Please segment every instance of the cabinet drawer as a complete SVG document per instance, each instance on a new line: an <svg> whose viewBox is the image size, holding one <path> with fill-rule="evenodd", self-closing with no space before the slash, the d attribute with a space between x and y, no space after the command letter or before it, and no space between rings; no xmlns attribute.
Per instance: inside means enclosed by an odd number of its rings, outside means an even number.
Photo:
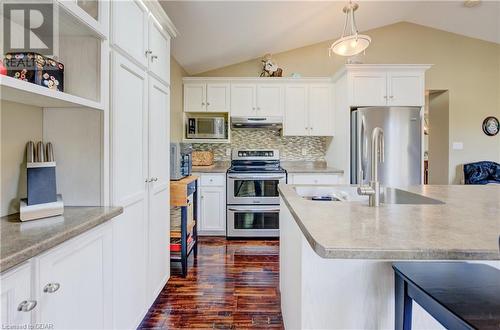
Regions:
<svg viewBox="0 0 500 330"><path fill-rule="evenodd" d="M217 175L213 175L209 174L210 175L203 174L200 179L201 185L202 186L224 186L225 184L225 175L221 174Z"/></svg>
<svg viewBox="0 0 500 330"><path fill-rule="evenodd" d="M336 174L293 174L291 180L293 185L294 184L338 184L341 180L341 176Z"/></svg>

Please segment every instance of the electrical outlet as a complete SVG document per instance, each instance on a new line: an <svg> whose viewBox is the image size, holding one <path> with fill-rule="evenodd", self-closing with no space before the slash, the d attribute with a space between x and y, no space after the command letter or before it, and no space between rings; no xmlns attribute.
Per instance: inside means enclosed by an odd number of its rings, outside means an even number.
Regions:
<svg viewBox="0 0 500 330"><path fill-rule="evenodd" d="M307 148L302 148L301 151L302 156L306 156L307 154Z"/></svg>
<svg viewBox="0 0 500 330"><path fill-rule="evenodd" d="M231 156L231 148L226 148L226 156Z"/></svg>

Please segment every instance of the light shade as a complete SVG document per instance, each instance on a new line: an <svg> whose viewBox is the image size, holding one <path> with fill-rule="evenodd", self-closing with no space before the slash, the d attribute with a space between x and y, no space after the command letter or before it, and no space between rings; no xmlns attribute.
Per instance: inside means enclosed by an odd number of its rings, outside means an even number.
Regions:
<svg viewBox="0 0 500 330"><path fill-rule="evenodd" d="M348 35L350 36L343 37L337 40L331 45L330 49L338 55L343 56L352 56L360 53L364 51L369 45L371 41L370 37L366 35Z"/></svg>

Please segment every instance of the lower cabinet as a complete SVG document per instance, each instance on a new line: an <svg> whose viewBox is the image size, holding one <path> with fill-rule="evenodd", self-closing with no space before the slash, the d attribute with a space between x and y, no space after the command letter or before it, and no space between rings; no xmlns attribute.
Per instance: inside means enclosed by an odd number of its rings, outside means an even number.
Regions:
<svg viewBox="0 0 500 330"><path fill-rule="evenodd" d="M225 174L197 174L200 178L199 183L200 184L198 206L198 234L203 236L216 235L225 236L226 232L226 178Z"/></svg>
<svg viewBox="0 0 500 330"><path fill-rule="evenodd" d="M112 327L111 311L112 293L112 237L111 224L107 224L60 245L36 258L38 266L38 276L35 281L36 291L38 295L38 304L36 310L38 324L52 324L55 329L103 329Z"/></svg>
<svg viewBox="0 0 500 330"><path fill-rule="evenodd" d="M31 266L28 262L12 270L8 271L0 276L1 287L0 316L0 322L2 326L7 325L20 325L31 324L33 321L32 316L38 302L32 294L31 285Z"/></svg>
<svg viewBox="0 0 500 330"><path fill-rule="evenodd" d="M343 175L339 174L333 174L311 173L304 173L296 174L292 173L288 175L288 183L291 184L327 184L325 185L334 184L339 184L343 183Z"/></svg>

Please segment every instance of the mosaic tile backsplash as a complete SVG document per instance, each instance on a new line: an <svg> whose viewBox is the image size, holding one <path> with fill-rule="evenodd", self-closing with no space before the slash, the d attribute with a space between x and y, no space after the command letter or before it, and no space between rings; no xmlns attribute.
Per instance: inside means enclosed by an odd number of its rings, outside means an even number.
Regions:
<svg viewBox="0 0 500 330"><path fill-rule="evenodd" d="M193 150L202 151L213 151L215 161L225 161L230 160L230 156L226 155L226 148L251 149L279 149L281 160L288 161L324 161L325 157L327 137L283 137L277 131L261 129L231 129L231 144L212 144L208 143L198 144L200 143L193 144ZM302 149L306 149L306 155L302 155Z"/></svg>

